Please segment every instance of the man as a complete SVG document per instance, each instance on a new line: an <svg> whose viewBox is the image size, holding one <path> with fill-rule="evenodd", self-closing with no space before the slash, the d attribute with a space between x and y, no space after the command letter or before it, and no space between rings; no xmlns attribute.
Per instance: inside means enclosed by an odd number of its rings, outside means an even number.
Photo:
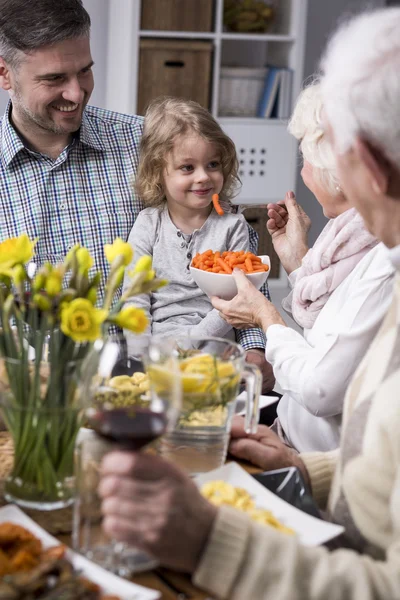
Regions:
<svg viewBox="0 0 400 600"><path fill-rule="evenodd" d="M130 541L153 554L164 564L193 574L194 582L218 598L264 600L384 600L400 598L400 369L400 276L398 272L391 306L380 330L355 375L346 395L340 450L327 453L296 454L266 428L248 437L236 422L231 449L238 456L245 457L266 468L295 464L309 481L314 496L331 519L345 527L341 549L330 552L325 548L303 547L296 538L253 523L246 515L210 505L201 497L194 484L172 466L153 456L142 454L116 453L105 456L100 491L103 497L104 529L116 539ZM341 185L346 195L362 214L370 231L384 242L395 267L400 272L400 135L398 66L400 62L400 7L361 14L342 25L329 44L323 64L325 74L322 82L327 124L335 150ZM240 272L236 277L239 285L247 285Z"/></svg>
<svg viewBox="0 0 400 600"><path fill-rule="evenodd" d="M40 265L45 262L58 263L76 242L88 248L94 259L94 269L100 270L103 276L99 290L102 295L109 266L104 256L103 247L119 237L125 240L142 205L132 186L138 163L139 145L142 129L142 118L99 109L88 105L94 85L92 69L93 62L90 50L90 17L79 0L0 0L0 86L10 94L10 100L1 123L0 200L1 213L0 240L26 233L33 239L37 239L35 262ZM247 359L263 369L265 391L272 390L274 383L272 369L264 360L265 339L261 330L237 331L237 339L247 351ZM256 251L258 241L255 232L251 229L252 251Z"/></svg>

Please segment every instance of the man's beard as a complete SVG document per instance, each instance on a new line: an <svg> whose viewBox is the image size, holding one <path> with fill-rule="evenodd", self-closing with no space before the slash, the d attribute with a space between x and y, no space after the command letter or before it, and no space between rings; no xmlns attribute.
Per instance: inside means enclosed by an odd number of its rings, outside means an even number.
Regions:
<svg viewBox="0 0 400 600"><path fill-rule="evenodd" d="M18 87L14 91L14 95L12 99L13 104L15 105L22 121L28 128L31 128L33 124L45 131L55 134L69 134L71 131L55 124L50 117L46 118L40 116L32 112L29 108L24 105ZM80 122L75 131L79 129L81 123Z"/></svg>

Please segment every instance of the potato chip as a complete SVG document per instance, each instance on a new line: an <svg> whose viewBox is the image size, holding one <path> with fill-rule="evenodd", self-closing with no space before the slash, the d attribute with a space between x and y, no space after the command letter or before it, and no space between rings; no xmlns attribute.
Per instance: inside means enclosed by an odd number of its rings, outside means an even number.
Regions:
<svg viewBox="0 0 400 600"><path fill-rule="evenodd" d="M227 505L247 513L251 519L258 523L276 528L284 533L292 535L295 533L294 530L286 526L275 517L272 512L261 508L257 508L250 494L244 488L236 487L229 483L222 480L215 480L205 483L201 488L201 492L203 496L213 504L217 506Z"/></svg>

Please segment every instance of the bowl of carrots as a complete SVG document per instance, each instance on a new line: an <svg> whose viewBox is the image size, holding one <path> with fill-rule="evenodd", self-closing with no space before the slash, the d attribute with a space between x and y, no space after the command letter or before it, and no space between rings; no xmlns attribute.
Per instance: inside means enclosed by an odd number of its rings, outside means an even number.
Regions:
<svg viewBox="0 0 400 600"><path fill-rule="evenodd" d="M207 296L217 296L226 300L231 300L237 293L236 283L232 273L235 268L242 270L254 286L258 289L264 284L268 277L270 270L270 260L269 256L257 256L252 253L244 251L237 251L215 252L211 250L206 251L195 255L192 261L190 268L191 275L198 286Z"/></svg>

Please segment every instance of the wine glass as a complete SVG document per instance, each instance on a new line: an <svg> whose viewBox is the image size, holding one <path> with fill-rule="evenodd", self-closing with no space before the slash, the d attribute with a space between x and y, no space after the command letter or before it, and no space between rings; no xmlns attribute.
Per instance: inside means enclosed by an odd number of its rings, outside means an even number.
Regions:
<svg viewBox="0 0 400 600"><path fill-rule="evenodd" d="M173 426L179 414L181 402L181 390L178 361L174 353L173 341L152 338L148 336L138 336L129 342L129 350L124 336L113 335L96 341L87 356L83 365L80 392L87 427L79 432L76 448L76 465L77 495L74 512L73 543L74 549L111 571L124 576L153 568L157 563L152 557L132 547L108 539L101 530L101 502L97 493L101 460L107 452L117 449L138 451L158 438ZM156 379L152 375L153 371L157 373Z"/></svg>

